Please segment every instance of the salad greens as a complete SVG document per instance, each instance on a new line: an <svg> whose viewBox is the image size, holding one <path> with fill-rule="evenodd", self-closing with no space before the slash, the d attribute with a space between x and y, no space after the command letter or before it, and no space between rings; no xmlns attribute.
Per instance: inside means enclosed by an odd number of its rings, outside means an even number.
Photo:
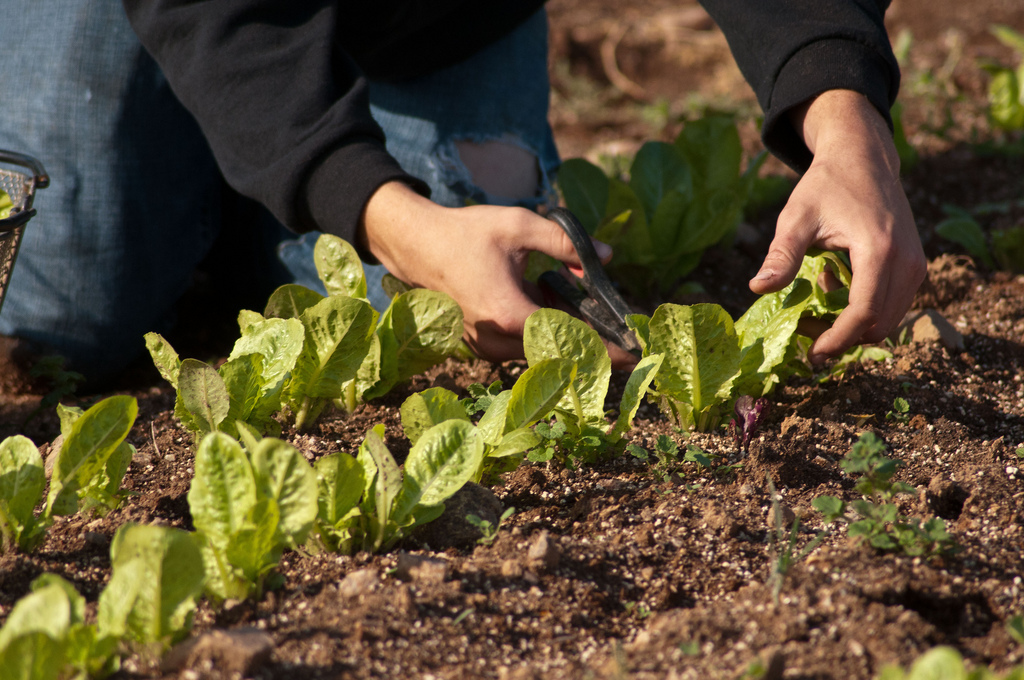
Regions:
<svg viewBox="0 0 1024 680"><path fill-rule="evenodd" d="M383 424L369 430L355 458L343 453L334 453L318 460L315 466L319 490L319 504L316 523L317 532L323 545L332 550L350 554L358 550L378 551L387 549L418 526L439 517L444 510L444 503L478 472L484 455L484 443L480 431L467 420L451 419L429 426L417 438L404 464L404 473L398 466L383 440Z"/></svg>
<svg viewBox="0 0 1024 680"><path fill-rule="evenodd" d="M705 249L732 239L753 189L759 169L766 157L763 153L742 171L742 148L735 123L729 116L713 115L686 124L674 143L647 142L637 153L630 166L628 179L606 176L602 170L583 159L569 159L562 164L557 180L566 204L592 236L613 246L614 256L607 270L634 295L671 294L682 279L696 267Z"/></svg>
<svg viewBox="0 0 1024 680"><path fill-rule="evenodd" d="M331 402L349 411L365 400L386 394L392 387L443 360L459 348L462 332L462 311L447 294L415 288L396 295L388 309L379 317L365 298L366 284L359 259L351 245L326 233L318 239L314 252L318 272L330 294L326 297L293 283L281 287L272 294L262 315L247 309L238 316L241 334L226 362L216 369L193 359L180 360L173 348L158 334L148 333L145 341L156 366L177 391L176 416L199 439L212 431L237 436L240 422L262 434L278 435L280 428L274 414L285 413L298 429L308 429Z"/></svg>
<svg viewBox="0 0 1024 680"><path fill-rule="evenodd" d="M284 550L302 545L311 529L317 514L317 483L314 471L298 451L288 443L270 437L255 442L251 449L244 449L237 441L222 433L214 432L202 439L196 454L194 476L188 499L207 576L206 591L217 599L243 598L262 593L266 579L279 561Z"/></svg>
<svg viewBox="0 0 1024 680"><path fill-rule="evenodd" d="M818 277L828 266L846 286L850 280L849 270L837 256L828 253L813 257L806 257L795 281L781 291L760 297L735 323L723 308L715 304L680 305L662 304L652 316L632 315L626 320L637 334L645 357L662 356L661 366L654 375L654 391L664 411L682 428L706 431L718 428L739 396L760 397L770 392L774 386L801 368L797 327L803 316L828 318L839 313L846 303L847 288L827 294L817 286Z"/></svg>
<svg viewBox="0 0 1024 680"><path fill-rule="evenodd" d="M102 514L114 509L123 498L120 486L135 449L124 441L137 416L137 402L132 396L107 397L84 412L74 408L58 407L62 433L62 443L57 451L48 493L41 513L37 517L35 510L42 500L45 484L43 461L36 446L24 436L16 435L0 442L0 530L4 552L18 548L28 552L40 543L56 515L70 515L82 510L92 510Z"/></svg>

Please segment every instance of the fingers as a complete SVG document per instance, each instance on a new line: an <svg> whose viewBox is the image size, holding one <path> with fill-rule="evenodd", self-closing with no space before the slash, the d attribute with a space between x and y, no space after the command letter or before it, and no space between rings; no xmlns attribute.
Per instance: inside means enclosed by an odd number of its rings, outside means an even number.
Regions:
<svg viewBox="0 0 1024 680"><path fill-rule="evenodd" d="M791 201L780 215L775 234L767 255L755 277L748 284L752 291L762 295L782 290L794 280L803 260L804 254L813 243L816 237L817 219L812 211L807 210L799 202Z"/></svg>

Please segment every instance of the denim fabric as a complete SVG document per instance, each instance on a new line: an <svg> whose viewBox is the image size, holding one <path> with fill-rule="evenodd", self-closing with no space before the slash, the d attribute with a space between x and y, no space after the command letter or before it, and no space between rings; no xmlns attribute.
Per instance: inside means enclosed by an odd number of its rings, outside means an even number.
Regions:
<svg viewBox="0 0 1024 680"><path fill-rule="evenodd" d="M28 224L0 318L0 333L34 339L68 356L74 366L98 378L121 367L144 350L143 333L167 328L168 312L187 287L191 273L215 237L214 195L219 185L217 169L196 124L171 93L157 67L136 41L119 1L22 2L0 20L0 147L39 158L51 178L51 186L36 193L37 214Z"/></svg>
<svg viewBox="0 0 1024 680"><path fill-rule="evenodd" d="M37 157L51 176L51 186L36 193L37 216L28 224L0 318L0 333L34 339L68 356L73 366L98 381L112 375L144 351L143 335L149 331L168 331L175 303L188 287L195 267L209 253L223 221L225 189L206 143L193 119L174 97L155 63L138 43L117 0L53 0L22 3L0 21L0 147ZM473 186L454 149L454 141L504 139L523 146L539 157L544 187L534 204L552 200L549 177L559 163L547 119L548 95L546 14L540 12L516 31L465 62L425 78L398 84L371 84L372 111L387 133L389 150L407 170L429 182L436 202L449 206L496 201ZM311 255L317 233L281 245L279 255L297 282L319 287ZM382 267L367 267L372 301L380 307L388 304L379 288ZM286 232L276 223L267 228L276 244Z"/></svg>
<svg viewBox="0 0 1024 680"><path fill-rule="evenodd" d="M535 199L512 202L530 208L557 203L551 182L560 161L547 117L550 93L547 68L548 38L546 13L542 10L510 34L465 61L422 78L396 83L370 82L371 113L385 131L388 151L397 159L405 171L425 181L431 187L433 202L455 208L468 202L507 205L510 201L487 193L474 185L454 146L457 141L502 141L523 147L538 158L542 184ZM310 233L296 240L284 241L279 250L282 261L299 283L323 292L312 262L312 248L319 233ZM382 311L389 302L378 284L386 271L381 265L365 266L370 302Z"/></svg>

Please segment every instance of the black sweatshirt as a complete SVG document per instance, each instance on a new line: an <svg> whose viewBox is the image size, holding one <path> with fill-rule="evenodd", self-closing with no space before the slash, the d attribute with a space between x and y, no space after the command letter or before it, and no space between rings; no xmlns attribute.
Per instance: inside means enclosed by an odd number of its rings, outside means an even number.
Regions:
<svg viewBox="0 0 1024 680"><path fill-rule="evenodd" d="M370 116L365 78L400 81L458 62L516 27L542 5L544 0L373 0L368 2L325 0L123 0L130 20L143 45L159 63L176 95L197 119L227 180L237 190L265 204L288 227L299 232L317 229L356 243L356 228L364 205L379 185L401 179L426 194L426 185L405 173L385 150L383 132ZM724 32L741 71L754 90L765 115L763 139L769 149L796 170L806 170L812 156L784 115L789 109L829 89L861 91L886 118L898 91L899 73L882 20L890 0L705 0L701 2Z"/></svg>

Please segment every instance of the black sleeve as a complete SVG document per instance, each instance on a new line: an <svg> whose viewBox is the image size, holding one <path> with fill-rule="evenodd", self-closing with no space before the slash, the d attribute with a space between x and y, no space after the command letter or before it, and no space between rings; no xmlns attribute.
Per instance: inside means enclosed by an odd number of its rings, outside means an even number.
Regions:
<svg viewBox="0 0 1024 680"><path fill-rule="evenodd" d="M900 74L883 22L889 0L700 0L724 33L741 72L753 88L764 113L762 137L767 148L797 171L806 171L813 156L785 115L790 109L827 90L838 89L854 90L866 96L892 127L889 111L898 94Z"/></svg>
<svg viewBox="0 0 1024 680"><path fill-rule="evenodd" d="M335 45L339 10L336 0L289 2L270 0L123 0L130 20L143 45L157 60L176 95L199 122L226 180L238 191L265 204L285 226L300 232L316 229L336 234L353 243L363 206L380 185L391 180L405 181L423 193L429 192L425 184L407 175L384 149L384 134L370 115L366 82L351 59Z"/></svg>

